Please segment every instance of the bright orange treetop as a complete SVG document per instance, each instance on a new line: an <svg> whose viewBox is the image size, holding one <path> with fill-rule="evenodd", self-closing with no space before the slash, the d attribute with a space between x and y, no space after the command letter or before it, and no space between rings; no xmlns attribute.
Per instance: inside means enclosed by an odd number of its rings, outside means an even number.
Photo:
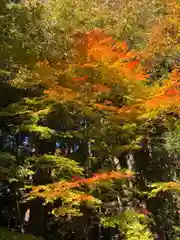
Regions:
<svg viewBox="0 0 180 240"><path fill-rule="evenodd" d="M39 77L42 81L49 89L44 92L57 101L71 100L90 105L101 110L113 112L121 117L129 119L133 118L150 117L150 112L154 111L156 113L163 110L173 108L173 111L179 112L179 102L180 98L179 81L179 72L178 68L174 70L166 81L162 85L156 84L149 86L146 83L149 77L144 71L137 53L129 50L126 42L120 43L105 34L102 30L96 29L85 34L77 35L75 36L74 51L74 57L70 60L63 63L61 62L50 65L48 62L39 63L38 68ZM124 92L124 97L123 105L119 103L120 106L115 105L112 100L115 88L118 88ZM106 96L103 102L96 99L102 95Z"/></svg>

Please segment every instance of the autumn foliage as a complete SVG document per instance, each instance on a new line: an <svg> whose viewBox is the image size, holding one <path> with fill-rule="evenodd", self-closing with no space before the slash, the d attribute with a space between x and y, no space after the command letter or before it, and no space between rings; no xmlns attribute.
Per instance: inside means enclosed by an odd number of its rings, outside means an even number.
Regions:
<svg viewBox="0 0 180 240"><path fill-rule="evenodd" d="M30 195L32 196L41 197L45 199L54 199L54 200L60 197L65 197L66 194L68 194L67 192L75 188L81 188L84 186L91 187L92 185L97 186L100 182L114 180L119 180L128 179L133 177L133 173L129 171L125 172L120 172L112 171L110 172L98 173L94 174L91 178L85 178L77 177L73 176L72 179L74 181L62 181L47 185L43 186L41 186L33 187L32 191ZM77 201L77 198L83 200L83 201L88 199L88 200L92 198L93 200L93 197L89 195L83 193L83 194L72 196L72 200L76 199ZM84 197L84 196L88 196L89 197Z"/></svg>
<svg viewBox="0 0 180 240"><path fill-rule="evenodd" d="M158 112L173 107L175 112L179 112L179 98L180 94L179 85L179 72L178 67L169 74L169 78L161 85L155 84L151 86L147 86L146 83L148 80L149 76L143 68L139 53L129 49L125 42L118 42L106 34L101 29L97 29L80 35L77 34L74 38L76 40L74 48L75 54L71 62L65 63L66 68L62 70L58 63L52 66L47 63L43 63L39 64L44 68L39 68L39 75L42 79L43 83L50 89L45 91L45 93L59 101L64 100L73 100L85 104L85 99L89 99L88 104L92 105L100 110L108 111L127 119L134 119L149 116L150 111L156 110ZM113 102L110 97L113 95L115 85L125 89L129 101L121 107L114 106ZM103 102L96 102L96 97L103 94L106 94L106 100ZM57 74L59 71L59 78L55 77L55 73ZM49 73L44 76L45 72Z"/></svg>
<svg viewBox="0 0 180 240"><path fill-rule="evenodd" d="M168 78L160 83L147 84L150 77L146 72L142 63L141 54L129 48L126 42L119 42L109 36L101 29L96 29L91 31L73 36L74 44L72 59L63 62L49 63L48 61L38 63L37 68L37 72L40 79L47 89L44 93L57 101L74 101L78 104L83 104L94 109L96 111L101 111L113 114L120 119L133 122L137 120L142 120L153 117L164 111L174 111L179 114L180 91L179 72L178 66L170 73ZM32 193L34 195L45 198L55 198L62 197L70 190L76 188L80 188L84 185L95 185L100 181L107 181L113 179L125 179L131 177L132 174L123 173L115 172L97 174L90 178L81 178L74 176L72 181L62 182L58 182L51 185L34 187ZM115 104L112 96L117 88L124 91L123 100L123 105L119 101L119 106ZM86 194L80 194L80 196L71 197L71 199L79 199L83 200L91 199L91 196ZM103 96L105 96L102 101L98 99Z"/></svg>

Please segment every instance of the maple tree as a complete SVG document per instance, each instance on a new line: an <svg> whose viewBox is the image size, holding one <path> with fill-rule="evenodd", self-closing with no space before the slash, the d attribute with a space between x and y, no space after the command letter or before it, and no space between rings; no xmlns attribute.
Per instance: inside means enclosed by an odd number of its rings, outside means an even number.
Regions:
<svg viewBox="0 0 180 240"><path fill-rule="evenodd" d="M118 43L108 36L101 30L97 29L89 32L80 37L79 41L76 40L75 51L77 51L74 59L69 63L65 63L66 67L61 70L61 65L55 63L51 66L48 62L41 63L38 72L40 79L45 86L51 89L44 91L49 97L58 101L74 101L81 105L85 105L90 108L112 113L115 117L116 121L123 120L126 122L140 123L146 119L150 120L156 118L161 114L173 111L179 114L179 89L178 68L174 69L170 74L169 79L160 84L155 84L151 86L146 85L149 76L143 70L143 68L140 64L140 59L136 60L138 53L128 50L128 46L124 43ZM123 89L122 102L115 103L113 97L114 87ZM93 201L90 195L86 195L83 194L78 197L79 201L89 200ZM46 191L38 196L48 197L48 192ZM49 79L44 82L44 73ZM78 183L73 183L72 187L78 187ZM72 198L75 204L77 198ZM145 214L148 212L144 210Z"/></svg>
<svg viewBox="0 0 180 240"><path fill-rule="evenodd" d="M81 56L86 56L82 63L75 63L79 60L76 58L62 71L56 64L52 67L46 62L40 63L39 76L47 87L51 88L44 92L57 100L71 100L73 99L83 101L88 98L93 101L94 105L99 109L112 111L125 116L124 113L129 114L135 114L139 118L144 115L146 116L149 111L168 109L174 107L174 111L178 112L179 102L179 79L178 81L179 72L178 68L173 70L168 80L164 81L162 86L155 84L152 86L146 86L144 82L148 79L148 75L143 70L139 60L133 60L138 57L138 54L133 51L128 50L128 46L124 43L119 43L115 41L100 30L94 30L80 37L79 41L75 46ZM127 96L123 96L125 100L122 107L118 107L113 106L113 102L110 98L113 93L115 85L123 90ZM105 104L101 103L96 103L97 99L101 94L106 94ZM72 75L76 72L81 74L81 77L75 77ZM85 71L90 72L90 75L82 75ZM45 77L49 80L44 81L44 74L49 74ZM63 86L60 82L65 78L66 82L63 81ZM58 77L54 76L58 73ZM57 83L53 83L54 79Z"/></svg>

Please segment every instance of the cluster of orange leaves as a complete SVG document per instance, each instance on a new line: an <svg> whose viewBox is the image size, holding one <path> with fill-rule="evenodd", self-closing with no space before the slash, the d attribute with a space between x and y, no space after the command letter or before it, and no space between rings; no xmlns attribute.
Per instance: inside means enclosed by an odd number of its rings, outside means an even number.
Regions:
<svg viewBox="0 0 180 240"><path fill-rule="evenodd" d="M120 74L126 77L136 80L145 80L147 76L140 68L136 72L136 68L140 66L138 59L134 60L138 55L134 52L128 50L128 45L124 42L120 43L112 39L112 37L107 36L101 29L96 29L89 32L76 36L76 42L74 48L78 53L74 59L67 65L75 67L73 69L97 69L100 63L105 62L112 66L118 62L122 62L119 67L115 67L115 70L118 70L118 74ZM53 94L57 100L61 95L58 97L58 93L60 90L61 94L64 92L67 94L68 89L64 88L64 87L57 84L54 80L52 74L53 70L63 70L60 67L64 64L59 64L53 69L47 62L40 63L41 67L38 71L43 79L44 84L50 89L45 91L45 93L50 95ZM73 87L82 85L88 81L91 82L91 78L87 74L82 76L71 77L71 85L69 88L73 97L76 99L77 95L73 95ZM99 83L97 78L92 87L93 91L100 92L110 92L111 88L100 83ZM107 83L113 83L111 79L107 79Z"/></svg>
<svg viewBox="0 0 180 240"><path fill-rule="evenodd" d="M178 182L169 182L163 185L165 187L163 188L172 189L176 189L180 190L180 183Z"/></svg>
<svg viewBox="0 0 180 240"><path fill-rule="evenodd" d="M73 63L67 63L75 70L79 69L88 70L86 69L98 70L100 63L100 65L104 64L104 68L100 69L103 76L106 76L103 83L99 81L98 77L92 82L91 76L86 75L73 77L71 75L71 83L66 87L49 80L46 80L47 74L43 69L44 76L43 81L49 88L45 93L57 100L62 99L69 100L81 98L82 103L83 102L84 94L86 94L86 90L80 91L81 87L88 82L88 90L92 91L92 95L88 95L90 101L94 93L111 93L113 84L121 86L123 79L126 79L125 84L127 89L131 85L136 88L139 96L133 97L142 99L137 103L136 99L129 105L126 105L120 108L113 106L113 103L107 99L103 104L95 104L95 108L105 111L109 111L123 116L136 118L138 116L150 110L165 109L175 105L178 110L179 108L180 93L179 86L179 72L178 68L173 71L168 79L162 87L159 86L155 92L154 87L149 87L146 92L147 96L141 91L140 84L143 85L142 81L146 81L149 76L144 71L141 65L138 53L129 50L127 45L124 41L120 43L112 39L112 37L108 36L100 29L96 29L89 32L76 36L75 48L78 53L72 62Z"/></svg>
<svg viewBox="0 0 180 240"><path fill-rule="evenodd" d="M145 102L146 106L154 109L157 108L166 108L175 106L177 109L178 110L180 106L180 70L178 69L174 69L171 74L169 79L167 80L163 86L159 88L159 92L154 98L147 101Z"/></svg>
<svg viewBox="0 0 180 240"><path fill-rule="evenodd" d="M111 36L107 36L101 29L96 29L89 32L88 32L82 36L81 37L76 45L77 50L78 48L79 55L80 57L85 56L84 64L82 64L82 67L89 66L93 67L93 64L101 62L108 62L110 66L114 64L113 63L119 62L119 61L123 63L118 69L116 68L119 72L129 78L131 78L135 80L145 80L148 75L144 73L141 69L138 69L138 71L135 71L136 67L138 67L140 62L138 58L138 54L132 50L130 51L127 46L126 42L118 42L114 40ZM111 81L110 78L109 81Z"/></svg>
<svg viewBox="0 0 180 240"><path fill-rule="evenodd" d="M85 194L81 194L77 195L74 197L73 198L74 201L84 202L87 201L93 201L94 199L95 198L91 195Z"/></svg>
<svg viewBox="0 0 180 240"><path fill-rule="evenodd" d="M74 179L78 179L73 181L59 182L54 183L43 186L34 186L30 195L38 197L47 198L58 198L66 194L68 190L82 187L83 185L90 186L93 184L98 184L99 182L111 180L117 180L128 179L132 177L133 177L133 173L129 171L125 172L121 172L111 171L112 172L99 173L95 174L90 178L72 178ZM84 194L76 195L78 196L73 196L73 199L81 199L83 202L86 198L86 200L94 198L90 195Z"/></svg>

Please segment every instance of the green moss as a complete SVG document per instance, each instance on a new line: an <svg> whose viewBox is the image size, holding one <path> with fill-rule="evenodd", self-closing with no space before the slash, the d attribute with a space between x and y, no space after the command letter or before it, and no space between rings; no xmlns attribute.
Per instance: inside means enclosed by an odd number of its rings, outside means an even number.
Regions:
<svg viewBox="0 0 180 240"><path fill-rule="evenodd" d="M4 228L0 228L0 239L3 240L39 240L41 239L37 239L37 238L30 235L17 233L18 232L10 232L6 229Z"/></svg>

